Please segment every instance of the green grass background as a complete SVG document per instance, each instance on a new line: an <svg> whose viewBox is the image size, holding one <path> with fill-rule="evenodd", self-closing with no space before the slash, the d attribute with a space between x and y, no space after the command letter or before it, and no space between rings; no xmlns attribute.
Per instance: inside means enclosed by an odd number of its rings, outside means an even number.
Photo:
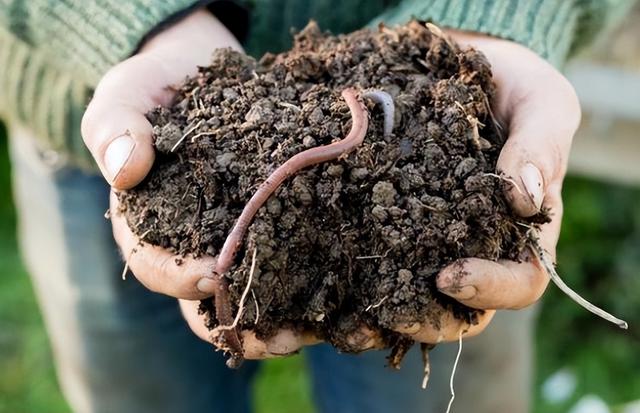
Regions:
<svg viewBox="0 0 640 413"><path fill-rule="evenodd" d="M566 210L558 253L559 269L565 280L597 304L620 316L625 316L632 328L625 333L592 316L563 296L552 285L545 296L537 336L536 413L565 413L584 394L593 394L602 398L618 412L623 404L640 398L640 330L635 327L640 324L640 190L569 178L564 191ZM69 409L58 389L47 340L28 277L19 257L15 234L15 212L11 201L10 176L6 138L0 125L0 413L67 413ZM267 362L260 374L255 392L257 413L305 413L313 411L309 383L300 356ZM571 399L559 404L550 404L540 397L541 384L550 374L564 367L575 373L578 387Z"/></svg>

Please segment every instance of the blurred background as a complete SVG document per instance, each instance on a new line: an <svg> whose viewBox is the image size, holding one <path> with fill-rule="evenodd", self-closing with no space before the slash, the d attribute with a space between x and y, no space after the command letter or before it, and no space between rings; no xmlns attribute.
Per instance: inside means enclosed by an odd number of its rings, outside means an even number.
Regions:
<svg viewBox="0 0 640 413"><path fill-rule="evenodd" d="M583 123L577 135L570 163L571 176L567 179L564 190L565 212L557 259L560 273L567 283L597 305L627 320L631 326L628 331L622 331L586 312L551 285L543 299L537 333L537 356L534 412L539 413L640 413L640 253L640 5L625 18L625 23L588 53L573 61L567 68L567 75L578 91L583 107ZM18 253L15 234L15 214L11 198L10 171L5 130L0 124L0 413L68 413L69 409L59 391L44 328L28 278ZM294 357L266 362L255 389L257 413L313 413L310 389L302 357Z"/></svg>

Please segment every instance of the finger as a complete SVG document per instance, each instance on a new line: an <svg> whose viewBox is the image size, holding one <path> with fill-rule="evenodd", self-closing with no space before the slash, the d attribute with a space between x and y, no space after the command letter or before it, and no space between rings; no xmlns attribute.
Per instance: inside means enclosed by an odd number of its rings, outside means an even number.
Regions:
<svg viewBox="0 0 640 413"><path fill-rule="evenodd" d="M508 126L509 136L502 150L497 163L497 171L513 183L506 188L506 195L515 212L524 217L535 215L544 203L547 187L554 182L562 179L566 170L570 145L581 118L578 98L571 84L553 66L529 49L513 42L467 32L450 31L454 38L462 44L474 47L485 54L492 66L493 78L497 86L497 93L492 104L497 116Z"/></svg>
<svg viewBox="0 0 640 413"><path fill-rule="evenodd" d="M498 262L476 258L467 258L459 260L445 267L438 275L436 283L439 290L443 293L470 307L480 309L520 309L535 303L545 291L549 281L549 277L539 259L530 249L525 249L521 255L519 262L504 260ZM555 258L555 247L559 230L560 220L559 216L550 223L543 226L538 242L551 258ZM558 214L561 214L562 204L558 205Z"/></svg>
<svg viewBox="0 0 640 413"><path fill-rule="evenodd" d="M218 281L213 274L216 260L212 257L204 256L197 259L190 257L184 257L171 253L165 249L142 242L131 231L124 217L117 212L117 199L114 193L111 193L111 215L114 237L121 250L129 268L139 281L149 289L155 292L162 293L173 297L189 299L201 299L211 296L218 286Z"/></svg>
<svg viewBox="0 0 640 413"><path fill-rule="evenodd" d="M245 330L241 332L243 342L244 358L249 359L261 359L279 357L289 355L298 351L305 346L319 343L321 341L312 335L295 332L287 329L281 329L272 337L265 341L258 339L253 331L249 331Z"/></svg>
<svg viewBox="0 0 640 413"><path fill-rule="evenodd" d="M265 342L257 338L254 332L245 330L241 332L244 353L243 357L247 359L263 359L284 356L295 352L304 346L318 343L321 341L310 334L302 334L289 330L281 329L271 338ZM214 342L211 331L206 326L206 315L199 313L199 303L194 301L180 300L180 305L183 315L192 331L201 339L213 344Z"/></svg>
<svg viewBox="0 0 640 413"><path fill-rule="evenodd" d="M440 317L436 319L429 318L422 323L414 323L397 326L394 330L406 335L419 342L423 343L436 344L442 342L457 341L462 333L462 338L467 338L475 336L484 330L490 322L496 312L492 310L488 310L478 315L478 319L476 324L470 324L463 320L457 318L449 311L443 311Z"/></svg>
<svg viewBox="0 0 640 413"><path fill-rule="evenodd" d="M152 127L142 113L125 107L114 106L110 100L95 100L89 105L82 124L82 133L86 144L93 156L103 176L114 187L120 189L127 189L136 185L146 176L154 162L155 154L152 139Z"/></svg>
<svg viewBox="0 0 640 413"><path fill-rule="evenodd" d="M519 309L530 305L537 301L545 291L549 281L549 277L538 259L529 248L521 253L520 262L504 260L497 262L475 258L468 258L459 260L446 267L438 274L436 283L440 291L470 307L481 309ZM561 181L554 181L548 188L546 193L545 204L552 212L551 222L542 225L538 241L540 245L549 255L551 259L555 259L555 249L558 239L563 211L563 206L561 200Z"/></svg>
<svg viewBox="0 0 640 413"><path fill-rule="evenodd" d="M531 252L527 252L523 258L523 262L504 261L496 262L475 258L468 258L457 261L443 269L438 276L437 281L438 289L443 293L472 308L485 309L517 309L525 307L538 300L546 288L549 278L536 258Z"/></svg>
<svg viewBox="0 0 640 413"><path fill-rule="evenodd" d="M362 325L354 332L348 334L346 338L346 342L349 352L357 353L373 349L380 349L384 348L384 342L378 331L375 331L364 325Z"/></svg>
<svg viewBox="0 0 640 413"><path fill-rule="evenodd" d="M154 161L154 151L152 137L152 126L144 115L156 106L169 101L171 93L167 86L168 77L157 64L155 57L148 55L139 55L125 61L108 72L98 86L82 120L82 135L85 143L92 154L104 177L114 188L127 189L136 185L146 176Z"/></svg>
<svg viewBox="0 0 640 413"><path fill-rule="evenodd" d="M513 84L513 80L502 82L510 85L511 91L501 95L499 105L508 105L509 109L501 109L509 112L509 135L497 162L497 171L515 184L507 187L506 194L515 212L521 216L528 217L538 213L543 205L548 187L561 180L566 171L571 142L580 120L579 104L573 89L567 80L550 67L548 73L544 71L526 82L520 82ZM504 75L499 70L496 74L499 86L501 76L514 77L510 74ZM540 75L539 84L535 79Z"/></svg>

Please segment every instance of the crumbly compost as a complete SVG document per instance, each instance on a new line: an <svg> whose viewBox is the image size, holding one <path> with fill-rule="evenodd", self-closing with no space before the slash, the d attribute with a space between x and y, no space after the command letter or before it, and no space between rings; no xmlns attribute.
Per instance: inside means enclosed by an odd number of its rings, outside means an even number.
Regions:
<svg viewBox="0 0 640 413"><path fill-rule="evenodd" d="M362 91L377 89L390 93L396 105L392 135L383 135L383 113L371 102L367 102L371 118L364 142L349 155L304 170L289 178L260 209L248 231L231 270L226 275L234 315L248 279L254 249L258 254L250 292L238 328L254 330L259 338L271 338L281 327L312 332L344 352L355 351L346 338L363 325L380 333L389 347L407 341L391 329L401 323L436 322L445 310L473 324L479 313L436 291L435 276L445 266L462 257L517 260L527 243L526 225L545 221L544 214L525 220L514 215L503 196L505 182L496 175L496 162L505 138L489 107L495 92L489 64L479 51L462 48L418 21L392 29L382 26L336 37L322 32L313 22L295 36L293 49L279 55L267 54L260 61L231 50L217 50L210 63L180 87L172 107L155 109L147 115L154 127L157 160L147 179L136 188L119 194L120 207L133 231L149 243L165 247L181 255L217 255L234 223L257 187L280 165L299 152L344 138L351 125L349 110L339 93L348 86ZM219 325L210 300L202 302L210 330Z"/></svg>

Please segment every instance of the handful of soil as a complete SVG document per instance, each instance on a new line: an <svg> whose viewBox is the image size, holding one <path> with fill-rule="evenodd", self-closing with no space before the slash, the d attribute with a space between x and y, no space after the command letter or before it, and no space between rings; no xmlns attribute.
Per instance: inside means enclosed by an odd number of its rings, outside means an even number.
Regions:
<svg viewBox="0 0 640 413"><path fill-rule="evenodd" d="M491 112L490 103L495 92L489 64L478 50L463 50L439 32L415 21L394 29L382 26L376 31L362 30L340 37L321 32L313 22L296 36L292 50L278 55L267 54L259 61L230 50L217 50L209 67L203 67L179 89L173 107L153 110L148 116L154 127L157 160L147 179L134 190L120 193L118 200L131 228L143 241L183 254L218 256L234 224L252 195L274 170L298 153L343 139L352 127L352 114L340 93L349 86L362 94L372 89L388 94L395 104L390 134L384 134L384 113L375 103L363 98L371 118L362 144L350 153L297 172L282 183L257 212L240 243L231 268L220 275L226 282L224 295L201 303L210 329L229 324L238 310L245 287L252 292L244 299L237 329L253 330L259 339L267 339L283 328L312 332L342 351L356 351L345 338L364 325L380 334L386 347L406 346L408 340L392 330L396 325L438 320L443 311L472 323L479 313L437 292L435 276L445 266L462 257L517 260L527 243L526 226L547 221L545 213L526 219L514 216L503 195L505 182L496 173L496 161L505 140ZM218 344L240 359L241 353L231 334L222 334Z"/></svg>

